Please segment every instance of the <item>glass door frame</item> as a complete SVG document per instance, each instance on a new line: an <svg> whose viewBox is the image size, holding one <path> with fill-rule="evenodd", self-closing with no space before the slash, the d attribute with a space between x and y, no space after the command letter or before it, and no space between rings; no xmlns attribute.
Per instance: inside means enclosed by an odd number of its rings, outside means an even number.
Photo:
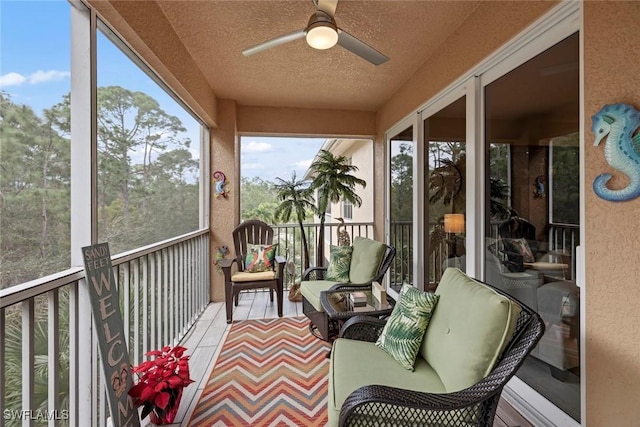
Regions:
<svg viewBox="0 0 640 427"><path fill-rule="evenodd" d="M538 20L419 108L385 133L386 172L385 179L386 202L385 211L385 236L389 242L390 218L389 188L390 158L390 138L408 127L413 125L414 163L414 219L414 278L424 277L424 261L425 211L423 206L426 199L424 184L425 170L423 121L462 96L466 96L467 172L466 184L467 192L466 208L467 212L467 273L474 277L485 278L483 247L486 232L485 197L486 193L485 162L484 87L565 38L582 30L582 2L561 2ZM503 397L537 425L560 425L569 427L581 425L521 380L515 377L504 388ZM585 304L583 247L577 247L577 283L580 289L580 321L581 405L582 425L586 422L585 400L586 390L585 345ZM584 158L584 95L583 74L581 70L580 79L580 183L580 206L581 224L584 224L585 209ZM584 62L582 35L580 35L580 71ZM585 230L582 226L580 242L585 242ZM388 294L397 297L392 291Z"/></svg>
<svg viewBox="0 0 640 427"><path fill-rule="evenodd" d="M411 142L413 149L413 200L412 219L413 223L412 230L412 238L414 245L412 255L413 273L413 278L422 277L424 269L420 257L423 252L424 243L421 238L423 232L420 220L423 216L421 204L416 202L424 191L421 182L420 177L422 173L420 165L423 164L424 155L422 150L418 141L422 140L421 130L419 124L418 115L412 114L396 124L385 133L385 232L385 241L391 245L391 207L390 186L392 147L392 138L409 128L413 129ZM389 295L397 300L399 294L388 285L387 290ZM419 284L418 289L424 290L424 284Z"/></svg>
<svg viewBox="0 0 640 427"><path fill-rule="evenodd" d="M481 223L479 204L482 200L479 191L479 183L485 179L476 179L483 176L477 168L475 159L477 155L476 132L477 120L474 111L476 104L476 78L471 77L457 86L444 92L418 111L420 119L420 137L418 145L422 152L422 165L419 177L422 188L421 196L417 199L420 209L421 216L419 220L423 229L420 237L426 242L429 238L428 224L429 214L428 210L429 190L425 183L429 172L428 167L428 160L425 153L429 143L426 139L424 130L427 120L448 106L465 97L465 135L466 167L465 186L466 190L465 199L465 235L472 237L466 241L466 272L473 277L477 277L478 254L476 234ZM422 243L421 264L427 265L429 256L426 252L426 246Z"/></svg>
<svg viewBox="0 0 640 427"><path fill-rule="evenodd" d="M477 76L477 111L479 115L477 140L479 148L485 146L485 106L484 90L490 84L567 37L581 30L581 5L566 5L557 12L548 16L529 30L527 34L515 40L506 50L512 53L503 55L501 59ZM504 395L518 410L524 412L535 421L536 425L546 425L579 426L580 424L518 378L514 377L505 388ZM477 150L476 163L481 180L485 181L485 149ZM586 369L582 368L581 373L581 419L585 421L585 377ZM482 243L486 235L484 231L486 227L484 217L480 226L480 234L475 235L477 243ZM480 273L478 277L484 277L484 253L480 253L480 263L476 265ZM486 210L484 201L486 189L483 184L480 189L482 196L480 211L485 214ZM578 281L581 292L581 313L584 313L584 289ZM581 342L584 342L584 333L585 321L581 318ZM581 348L581 367L585 366L584 348ZM582 202L580 215L584 215L584 203ZM581 188L581 200L584 201L584 190ZM580 69L582 69L583 56L581 51ZM579 102L582 109L583 89ZM582 162L580 182L584 175ZM582 122L579 129L584 129ZM583 117L582 111L580 117L581 122ZM584 233L583 226L580 233ZM585 147L581 142L580 147Z"/></svg>

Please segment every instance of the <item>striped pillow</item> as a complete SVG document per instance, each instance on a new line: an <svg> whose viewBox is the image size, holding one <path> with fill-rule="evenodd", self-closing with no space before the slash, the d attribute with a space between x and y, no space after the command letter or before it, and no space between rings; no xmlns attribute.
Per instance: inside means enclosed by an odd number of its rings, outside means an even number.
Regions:
<svg viewBox="0 0 640 427"><path fill-rule="evenodd" d="M399 299L380 336L375 344L390 355L407 370L413 371L416 357L418 353L433 310L438 302L439 295L421 291L405 283L401 289Z"/></svg>

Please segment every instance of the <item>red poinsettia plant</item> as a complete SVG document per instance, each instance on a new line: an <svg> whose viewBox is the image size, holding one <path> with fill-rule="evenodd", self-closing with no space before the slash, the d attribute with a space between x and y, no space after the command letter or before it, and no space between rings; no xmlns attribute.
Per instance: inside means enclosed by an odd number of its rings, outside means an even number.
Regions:
<svg viewBox="0 0 640 427"><path fill-rule="evenodd" d="M184 354L187 348L179 346L172 347L166 346L160 350L148 351L145 356L154 358L144 362L138 366L132 368L132 371L138 375L139 381L127 393L135 399L135 406L143 406L142 419L151 414L151 421L157 424L163 424L172 423L175 417L182 394L183 388L194 382L190 377L188 364L189 356Z"/></svg>

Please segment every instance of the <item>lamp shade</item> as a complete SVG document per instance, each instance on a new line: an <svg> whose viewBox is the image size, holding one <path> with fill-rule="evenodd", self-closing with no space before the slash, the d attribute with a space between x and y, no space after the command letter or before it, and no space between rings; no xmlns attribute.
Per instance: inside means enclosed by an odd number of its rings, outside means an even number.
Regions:
<svg viewBox="0 0 640 427"><path fill-rule="evenodd" d="M465 223L464 214L444 214L444 231L448 233L460 233L464 232L465 228Z"/></svg>
<svg viewBox="0 0 640 427"><path fill-rule="evenodd" d="M313 48L321 50L327 49L332 47L338 42L338 33L329 23L319 22L307 29L306 38L307 43Z"/></svg>

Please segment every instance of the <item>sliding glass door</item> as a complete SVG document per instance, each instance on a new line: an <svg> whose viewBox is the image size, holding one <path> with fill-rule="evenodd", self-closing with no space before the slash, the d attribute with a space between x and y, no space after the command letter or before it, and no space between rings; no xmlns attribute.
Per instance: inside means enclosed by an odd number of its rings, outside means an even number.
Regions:
<svg viewBox="0 0 640 427"><path fill-rule="evenodd" d="M435 290L445 269L452 266L466 270L465 222L466 204L466 97L463 96L423 120L425 153L427 172L424 176L425 182L424 210L425 214L425 261L424 282L428 290Z"/></svg>
<svg viewBox="0 0 640 427"><path fill-rule="evenodd" d="M396 249L396 256L390 268L389 281L390 293L398 293L403 283L414 285L414 211L414 157L416 133L412 124L401 125L399 129L393 131L387 141L389 162L388 167L388 240Z"/></svg>
<svg viewBox="0 0 640 427"><path fill-rule="evenodd" d="M485 211L484 267L486 281L512 295L538 312L545 322L546 330L542 339L517 375L519 379L579 423L581 415L579 338L580 334L580 292L576 282L576 247L579 243L580 230L579 107L579 35L574 34L517 67L484 85Z"/></svg>

